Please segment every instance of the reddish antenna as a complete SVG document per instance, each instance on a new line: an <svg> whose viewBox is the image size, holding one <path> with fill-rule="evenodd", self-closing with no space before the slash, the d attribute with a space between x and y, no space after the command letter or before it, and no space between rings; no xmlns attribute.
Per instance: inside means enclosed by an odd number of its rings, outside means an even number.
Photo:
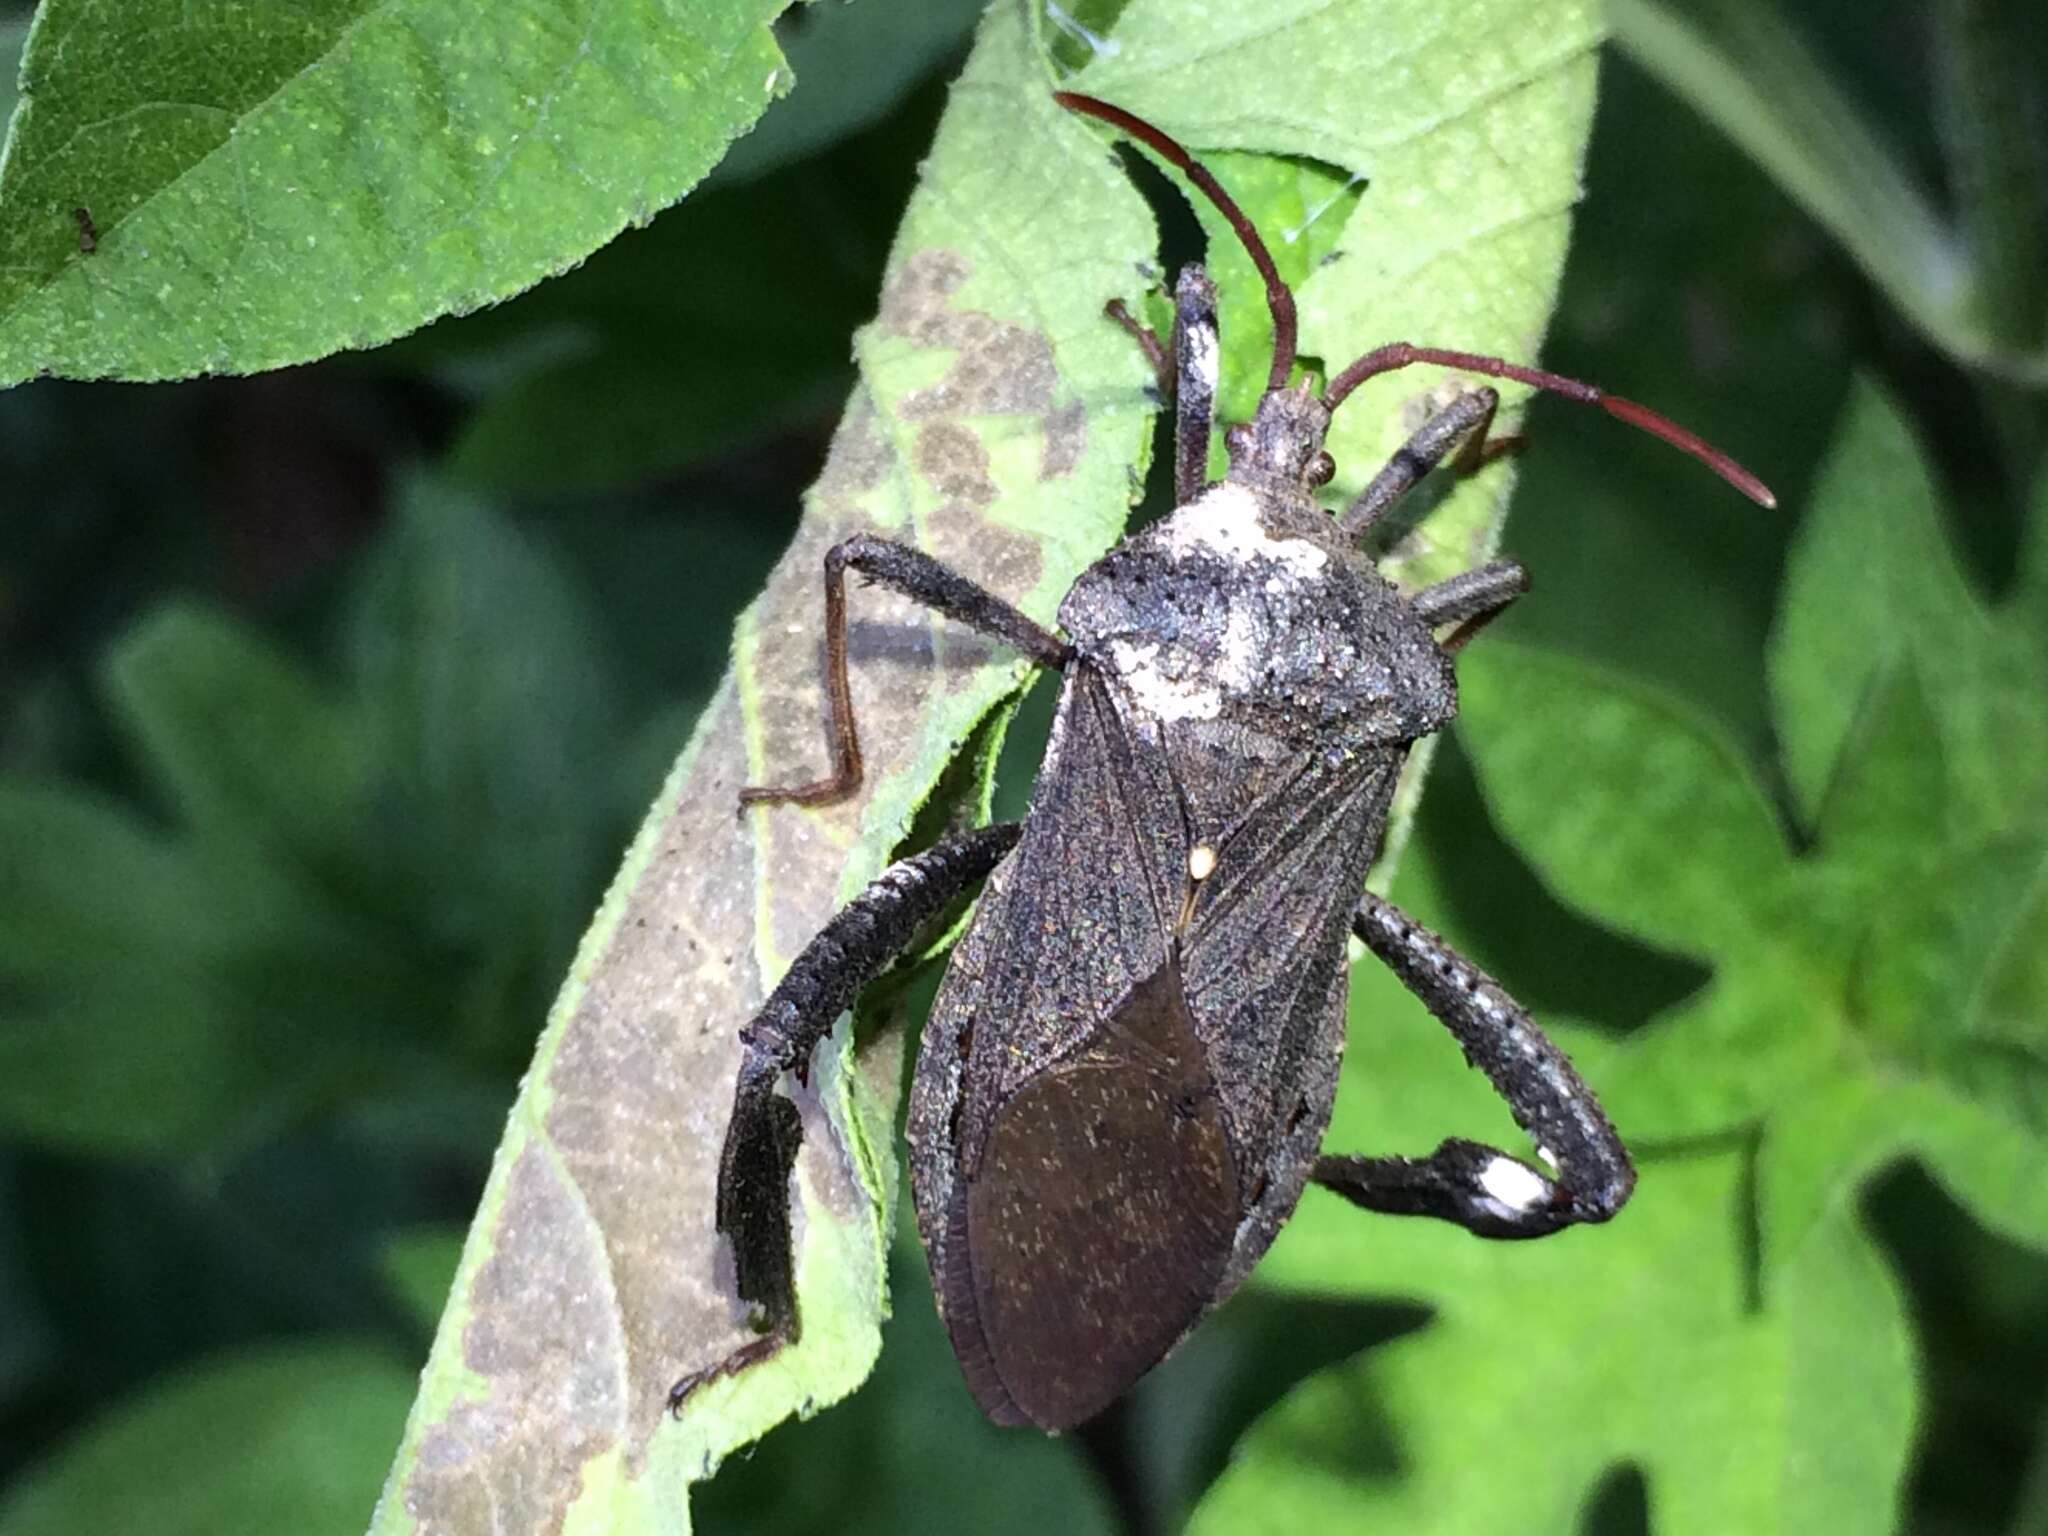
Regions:
<svg viewBox="0 0 2048 1536"><path fill-rule="evenodd" d="M1699 461L1744 495L1765 508L1776 508L1776 497L1762 481L1727 454L1653 409L1580 381L1491 356L1399 342L1372 349L1330 380L1321 402L1331 412L1367 379L1424 362L1519 382L1601 408L1611 416L1663 440ZM1126 110L1087 95L1059 90L1052 97L1061 106L1102 120L1145 143L1178 168L1210 199L1238 236L1263 279L1275 330L1274 358L1267 387L1269 391L1284 387L1295 359L1298 329L1295 303L1256 228L1211 173L1171 136Z"/></svg>
<svg viewBox="0 0 2048 1536"><path fill-rule="evenodd" d="M1160 129L1117 106L1080 93L1056 91L1052 98L1062 107L1101 119L1143 142L1180 169L1206 195L1232 227L1264 281L1275 332L1274 354L1267 390L1284 387L1295 359L1298 327L1294 299L1254 225L1216 179L1189 151Z"/></svg>
<svg viewBox="0 0 2048 1536"><path fill-rule="evenodd" d="M1655 410L1580 381L1490 356L1400 342L1372 349L1330 380L1322 398L1324 406L1332 412L1361 382L1418 363L1431 363L1519 382L1604 409L1607 413L1674 446L1698 460L1747 497L1766 508L1776 508L1776 498L1763 481L1724 452Z"/></svg>

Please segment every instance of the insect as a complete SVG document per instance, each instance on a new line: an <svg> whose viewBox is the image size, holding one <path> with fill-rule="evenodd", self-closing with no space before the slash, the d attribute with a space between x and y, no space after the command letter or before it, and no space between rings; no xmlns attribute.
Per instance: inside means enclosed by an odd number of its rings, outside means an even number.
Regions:
<svg viewBox="0 0 2048 1536"><path fill-rule="evenodd" d="M81 206L73 208L72 215L77 228L78 247L81 254L91 255L97 250L99 233L89 209Z"/></svg>
<svg viewBox="0 0 2048 1536"><path fill-rule="evenodd" d="M1228 474L1204 486L1218 358L1214 287L1198 266L1179 274L1170 349L1113 303L1109 315L1137 335L1175 400L1175 511L1091 565L1061 602L1058 634L914 548L859 535L825 557L826 678L834 772L810 784L742 790L743 804L831 802L860 784L863 764L847 680L845 576L852 569L1061 672L1055 719L1025 821L953 834L891 867L825 926L742 1031L743 1055L719 1170L716 1217L758 1337L674 1386L672 1409L703 1383L765 1358L798 1336L789 1193L801 1122L780 1081L797 1073L863 984L903 953L922 926L985 876L986 886L929 1014L907 1112L915 1209L941 1315L974 1399L994 1421L1057 1431L1087 1420L1130 1387L1242 1282L1312 1181L1371 1211L1436 1217L1488 1238L1531 1238L1616 1215L1635 1184L1629 1156L1590 1090L1522 1008L1446 943L1364 888L1408 749L1455 714L1454 652L1527 587L1521 566L1497 560L1405 596L1380 576L1360 540L1431 466L1485 455L1497 393L1471 388L1430 418L1335 519L1314 498L1335 471L1322 443L1332 412L1365 379L1421 361L1519 381L1592 403L1683 448L1767 506L1771 493L1726 456L1652 411L1574 381L1488 357L1398 343L1371 350L1316 391L1295 370L1295 304L1254 227L1205 167L1151 124L1093 98L1060 92L1057 101L1137 137L1185 173L1229 221L1264 279L1276 340L1267 389L1251 421L1227 430ZM1344 1038L1347 936L1354 934L1415 993L1485 1073L1537 1150L1533 1162L1460 1138L1421 1156L1322 1155Z"/></svg>

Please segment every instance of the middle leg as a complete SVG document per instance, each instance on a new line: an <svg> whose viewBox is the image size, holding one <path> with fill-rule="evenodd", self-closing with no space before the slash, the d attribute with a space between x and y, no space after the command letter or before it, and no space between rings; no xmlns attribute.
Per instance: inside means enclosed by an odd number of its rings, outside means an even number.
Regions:
<svg viewBox="0 0 2048 1536"><path fill-rule="evenodd" d="M1064 666L1069 653L1065 643L1017 609L916 548L867 535L856 535L829 549L824 564L826 679L834 760L833 772L822 779L790 787L747 786L738 792L741 806L767 802L830 803L844 798L860 786L864 772L847 671L845 573L848 567L933 609L1011 645L1044 666Z"/></svg>

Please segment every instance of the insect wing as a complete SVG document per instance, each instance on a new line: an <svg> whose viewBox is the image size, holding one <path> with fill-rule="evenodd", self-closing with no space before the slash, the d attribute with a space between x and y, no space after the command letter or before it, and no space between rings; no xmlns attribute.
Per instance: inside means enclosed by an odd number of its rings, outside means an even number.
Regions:
<svg viewBox="0 0 2048 1536"><path fill-rule="evenodd" d="M978 1179L955 1186L944 1300L969 1386L993 1418L1060 1430L1095 1415L1162 1357L1209 1305L1229 1259L1239 1210L1239 1182L1218 1096L1172 963L1134 989L1085 1047L1030 1080L1005 1106L991 1132Z"/></svg>
<svg viewBox="0 0 2048 1536"><path fill-rule="evenodd" d="M1227 785L1182 783L1211 757L1205 742L1193 759L1169 742L1140 742L1107 683L1084 663L1071 670L1023 841L991 883L933 1009L912 1101L913 1187L942 1312L976 1400L994 1419L1063 1429L1105 1406L1161 1358L1248 1268L1293 1203L1328 1112L1341 1033L1344 891L1360 887L1382 786L1398 759L1362 758L1334 778L1267 744L1264 767ZM1196 824L1221 818L1232 804L1241 830L1203 898L1215 915L1181 932ZM1246 1174L1246 1154L1285 1153L1293 1172ZM1319 884L1313 912L1280 897L1292 881Z"/></svg>

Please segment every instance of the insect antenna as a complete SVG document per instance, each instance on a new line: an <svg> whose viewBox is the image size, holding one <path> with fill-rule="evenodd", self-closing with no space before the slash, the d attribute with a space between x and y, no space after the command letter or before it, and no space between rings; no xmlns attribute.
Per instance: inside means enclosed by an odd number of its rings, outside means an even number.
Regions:
<svg viewBox="0 0 2048 1536"><path fill-rule="evenodd" d="M1284 386L1295 360L1298 328L1295 301L1256 228L1214 176L1184 147L1161 130L1124 109L1085 94L1057 90L1052 97L1062 107L1098 118L1143 142L1184 173L1204 193L1232 227L1264 281L1267 301L1274 325L1274 356L1267 387L1270 391Z"/></svg>
<svg viewBox="0 0 2048 1536"><path fill-rule="evenodd" d="M1764 483L1731 456L1675 422L1648 407L1577 380L1493 357L1401 342L1384 345L1366 353L1330 380L1321 401L1332 412L1361 382L1418 363L1430 363L1519 382L1584 403L1597 405L1614 417L1671 444L1705 465L1737 490L1763 507L1776 508L1776 497Z"/></svg>

